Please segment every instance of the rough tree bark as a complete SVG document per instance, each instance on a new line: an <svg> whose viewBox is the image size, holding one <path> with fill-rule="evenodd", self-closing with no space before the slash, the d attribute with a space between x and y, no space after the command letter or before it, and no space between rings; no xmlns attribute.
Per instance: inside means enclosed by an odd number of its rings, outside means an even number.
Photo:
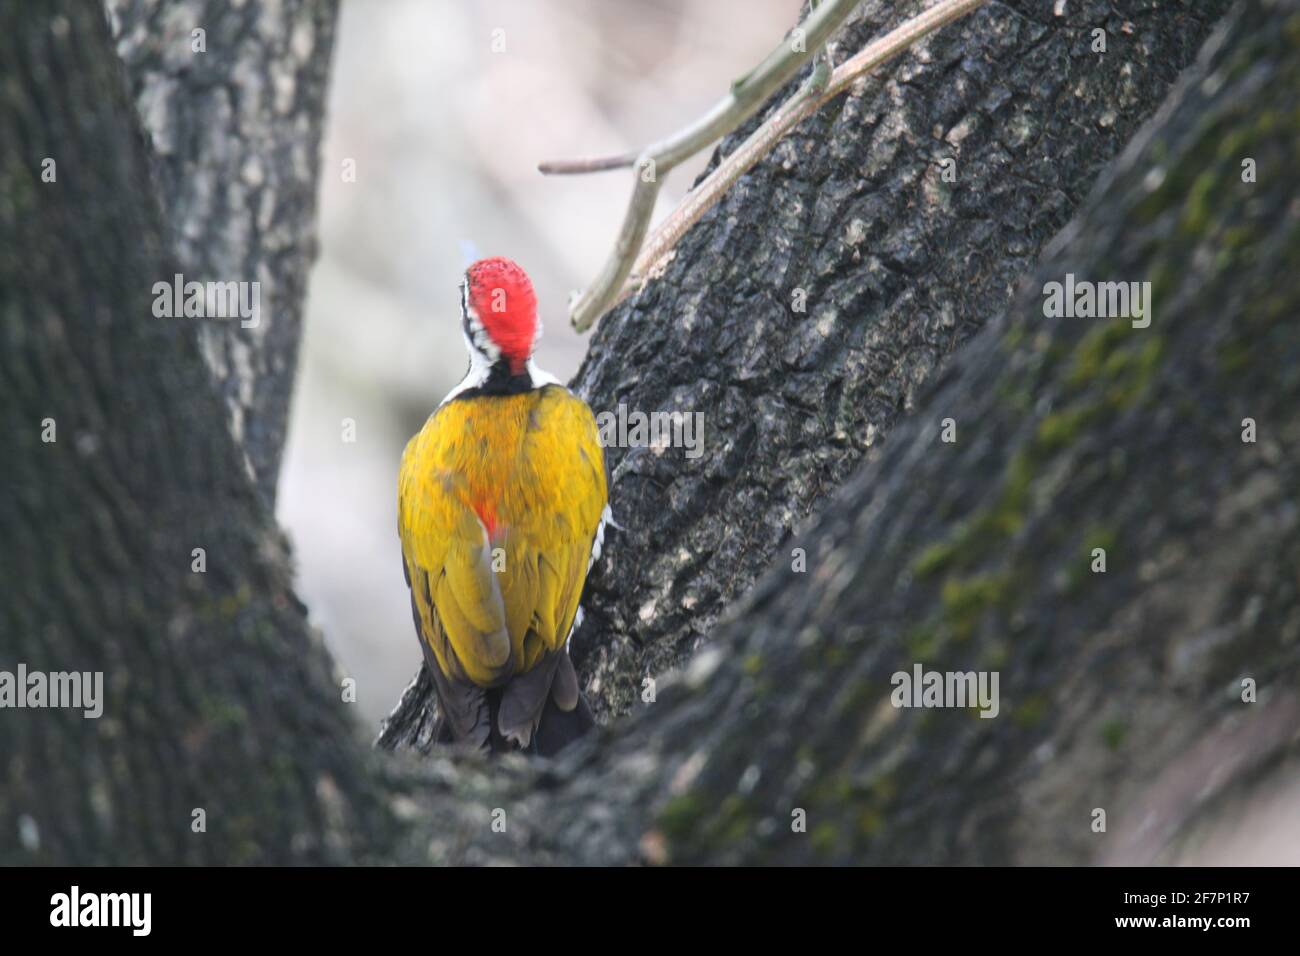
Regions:
<svg viewBox="0 0 1300 956"><path fill-rule="evenodd" d="M0 508L0 566L6 590L0 606L0 670L104 671L105 711L98 721L69 710L0 710L0 855L7 861L95 863L342 860L384 832L388 818L332 676L327 654L292 592L287 548L250 482L201 354L198 320L154 318L152 286L176 270L151 184L149 157L102 9L83 0L39 4L7 0L0 7L0 59L10 77L0 91L0 390L6 452ZM212 320L208 335L233 335L238 323ZM40 178L45 157L57 160L57 181ZM196 809L206 811L206 833L192 832ZM196 548L203 548L207 573L195 573ZM46 418L54 423L53 443L42 441Z"/></svg>
<svg viewBox="0 0 1300 956"><path fill-rule="evenodd" d="M316 256L316 189L330 59L337 12L336 0L230 3L226 0L107 0L119 53L126 64L135 101L152 144L168 242L187 281L258 281L261 289L261 315L256 327L204 325L198 329L204 356L227 406L231 430L245 453L260 496L273 507L297 361L308 272ZM203 52L196 52L194 30L202 30Z"/></svg>
<svg viewBox="0 0 1300 956"><path fill-rule="evenodd" d="M188 320L154 320L149 288L168 267L160 215L147 190L147 159L104 22L75 1L37 5L0 1L0 54L20 79L0 87L0 158L0 227L25 241L0 247L0 360L8 486L0 497L0 574L8 584L0 615L0 668L104 669L109 699L99 722L60 711L6 711L0 720L0 862L426 860L995 862L1171 858L1237 801L1296 777L1299 516L1290 498L1300 476L1300 274L1300 213L1288 166L1300 138L1300 0L1246 3L1207 47L1206 61L1119 162L1001 319L983 330L804 534L808 574L779 561L654 706L552 763L442 756L420 761L367 751L338 698L327 657L291 592L282 542L242 470ZM889 705L890 674L920 660L932 667L1000 669L1004 712L994 721L952 711L902 712ZM1156 319L1143 331L1115 321L1043 318L1041 284L1068 271L1087 278L1153 281ZM1112 557L1107 575L1088 573L1088 548L1101 541ZM42 184L40 158L58 154L67 176ZM1108 808L1111 836L1091 834L1089 808ZM1259 703L1240 704L1239 677L1259 680ZM940 418L958 419L958 442L939 441ZM1242 418L1258 422L1260 442L1241 443ZM207 547L207 574L190 570L195 546ZM1258 163L1259 183L1242 183L1242 158ZM808 833L790 831L792 809L808 812ZM43 417L58 422L58 441L41 441ZM507 832L492 831L494 807L508 810ZM193 809L206 809L207 833L192 832Z"/></svg>
<svg viewBox="0 0 1300 956"><path fill-rule="evenodd" d="M686 460L681 450L609 448L614 513L627 532L612 536L584 597L585 623L574 639L574 655L596 712L609 718L642 706L643 682L683 663L773 560L806 545L798 530L878 443L960 344L1007 307L1014 284L1075 209L1101 170L1156 107L1227 4L1071 3L1059 17L1045 3L994 4L945 29L803 125L758 166L684 239L665 275L603 320L574 385L597 410L702 411L706 454ZM427 751L434 724L427 677L420 673L387 723L380 744ZM922 4L866 2L839 41L840 58L913 14ZM1093 52L1094 28L1106 30L1106 53ZM945 182L941 163L954 158L956 182ZM748 127L722 147L740 144Z"/></svg>

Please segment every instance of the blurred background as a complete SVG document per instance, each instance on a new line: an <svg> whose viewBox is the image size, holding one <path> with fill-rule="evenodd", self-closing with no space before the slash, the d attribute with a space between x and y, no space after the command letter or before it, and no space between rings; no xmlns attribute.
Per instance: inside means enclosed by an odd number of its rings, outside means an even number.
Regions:
<svg viewBox="0 0 1300 956"><path fill-rule="evenodd" d="M378 727L421 662L400 565L396 526L396 475L401 449L467 367L459 330L458 281L470 258L498 254L516 259L535 280L544 330L537 362L565 381L578 368L587 342L567 325L567 298L594 275L609 252L631 191L629 170L577 177L541 177L535 165L544 159L622 152L662 137L705 111L737 77L755 65L799 18L801 0L556 0L542 4L529 0L343 0L336 40L320 193L320 257L312 276L299 374L278 498L278 516L295 543L300 592L345 676L355 677L362 718ZM703 153L664 182L656 220L670 212L708 160ZM345 441L345 418L355 423L355 441Z"/></svg>

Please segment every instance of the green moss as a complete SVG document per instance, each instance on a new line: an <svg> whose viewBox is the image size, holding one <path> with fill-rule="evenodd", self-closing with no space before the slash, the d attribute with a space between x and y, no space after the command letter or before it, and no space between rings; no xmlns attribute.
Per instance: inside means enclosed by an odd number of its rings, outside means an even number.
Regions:
<svg viewBox="0 0 1300 956"><path fill-rule="evenodd" d="M1103 548L1108 554L1117 541L1117 535L1113 528L1106 526L1094 526L1087 531L1084 537L1083 550L1088 563L1091 562L1093 549Z"/></svg>
<svg viewBox="0 0 1300 956"><path fill-rule="evenodd" d="M1102 727L1102 738L1108 749L1114 751L1119 749L1127 733L1127 726L1122 720L1112 719L1105 722Z"/></svg>
<svg viewBox="0 0 1300 956"><path fill-rule="evenodd" d="M1133 331L1128 323L1113 321L1096 327L1084 335L1074 349L1073 361L1065 382L1069 388L1077 389L1086 387L1099 378L1108 360L1123 343L1126 337Z"/></svg>
<svg viewBox="0 0 1300 956"><path fill-rule="evenodd" d="M872 797L880 804L884 804L893 800L897 791L897 785L895 780L890 774L884 774L872 781L869 789Z"/></svg>
<svg viewBox="0 0 1300 956"><path fill-rule="evenodd" d="M1148 277L1152 284L1152 302L1166 303L1176 295L1185 269L1185 262L1161 258L1151 263L1148 270Z"/></svg>
<svg viewBox="0 0 1300 956"><path fill-rule="evenodd" d="M1181 231L1185 234L1193 236L1203 236L1212 217L1211 201L1221 181L1217 166L1212 166L1196 178L1187 197L1180 226Z"/></svg>
<svg viewBox="0 0 1300 956"><path fill-rule="evenodd" d="M909 654L913 659L925 661L935 659L942 646L943 642L936 628L932 626L917 625L911 628L904 638L904 644Z"/></svg>
<svg viewBox="0 0 1300 956"><path fill-rule="evenodd" d="M869 838L876 836L883 829L885 821L884 815L877 809L873 807L869 807L862 810L857 816L857 827L860 835Z"/></svg>
<svg viewBox="0 0 1300 956"><path fill-rule="evenodd" d="M689 793L672 798L657 815L657 826L671 843L689 843L694 853L706 853L714 849L734 845L751 834L756 824L753 807L747 799L735 794L730 795L716 806L699 793Z"/></svg>
<svg viewBox="0 0 1300 956"><path fill-rule="evenodd" d="M1220 239L1221 245L1235 252L1245 249L1257 241L1258 235L1256 230L1242 226L1233 226L1224 230Z"/></svg>
<svg viewBox="0 0 1300 956"><path fill-rule="evenodd" d="M755 676L761 671L763 664L763 658L761 654L757 653L751 653L745 657L742 663L742 670L748 676Z"/></svg>
<svg viewBox="0 0 1300 956"><path fill-rule="evenodd" d="M990 670L1001 670L1010 662L1010 646L1007 641L997 640L987 645L983 658L984 668Z"/></svg>
<svg viewBox="0 0 1300 956"><path fill-rule="evenodd" d="M986 611L1006 606L1012 581L1009 574L979 576L963 579L950 578L945 581L941 591L945 622L959 640L968 638Z"/></svg>
<svg viewBox="0 0 1300 956"><path fill-rule="evenodd" d="M914 720L917 734L923 736L936 729L940 726L936 718L938 711L931 709L924 709L917 714Z"/></svg>
<svg viewBox="0 0 1300 956"><path fill-rule="evenodd" d="M226 698L206 695L200 700L199 709L205 729L215 735L228 730L240 731L249 725L249 716L247 710Z"/></svg>
<svg viewBox="0 0 1300 956"><path fill-rule="evenodd" d="M1025 728L1031 728L1041 723L1047 713L1048 707L1048 700L1043 694L1035 694L1028 697L1012 709L1012 719L1018 725Z"/></svg>
<svg viewBox="0 0 1300 956"><path fill-rule="evenodd" d="M693 834L705 816L706 804L698 794L688 793L672 798L662 809L658 818L658 826L670 840L682 840Z"/></svg>
<svg viewBox="0 0 1300 956"><path fill-rule="evenodd" d="M1241 159L1245 157L1248 145L1252 140L1252 134L1250 130L1242 128L1236 128L1229 132L1220 142L1216 155L1221 159L1235 163L1239 163Z"/></svg>
<svg viewBox="0 0 1300 956"><path fill-rule="evenodd" d="M1065 448L1074 442L1080 433L1099 412L1098 406L1072 407L1060 412L1050 414L1041 421L1035 437L1043 451L1050 452Z"/></svg>
<svg viewBox="0 0 1300 956"><path fill-rule="evenodd" d="M938 627L916 628L907 636L907 646L920 659L940 649L944 632L960 640L971 636L987 611L1013 608L1015 565L992 574L964 575L995 554L1006 553L1006 541L1023 530L1030 517L1035 482L1057 454L1077 443L1087 431L1119 411L1131 408L1147 399L1165 353L1164 337L1149 330L1134 329L1129 318L1118 318L1090 329L1064 358L1064 392L1056 410L1042 419L1030 440L1012 453L993 504L961 523L945 540L930 543L910 566L917 579L940 579L942 614ZM1089 561L1093 547L1111 547L1115 537L1109 529L1093 529L1085 537ZM1090 566L1085 562L1072 569L1067 587L1080 587ZM1070 529L1057 529L1063 537Z"/></svg>
<svg viewBox="0 0 1300 956"><path fill-rule="evenodd" d="M717 824L708 828L710 842L716 846L726 846L736 844L746 837L754 827L756 822L748 800L732 793L723 801L719 811Z"/></svg>
<svg viewBox="0 0 1300 956"><path fill-rule="evenodd" d="M252 592L247 584L243 582L235 593L222 596L217 606L218 615L224 620L228 620L232 618L242 609L248 606L252 599Z"/></svg>
<svg viewBox="0 0 1300 956"><path fill-rule="evenodd" d="M1002 538L1016 533L1024 524L1033 474L1033 464L1023 452L1018 452L1012 459L1004 486L995 505L990 509L977 515L963 525L946 541L933 544L926 548L912 566L913 572L919 577L929 577L957 568L970 566L994 549Z"/></svg>
<svg viewBox="0 0 1300 956"><path fill-rule="evenodd" d="M1030 491L1038 464L1032 456L1019 450L1010 460L1002 493L995 506L984 529L1003 535L1012 535L1023 527L1030 498Z"/></svg>
<svg viewBox="0 0 1300 956"><path fill-rule="evenodd" d="M1009 409L1019 414L1026 414L1032 409L1032 395L1009 379L1000 382L996 387L996 394L1000 403Z"/></svg>
<svg viewBox="0 0 1300 956"><path fill-rule="evenodd" d="M1070 563L1066 588L1067 595L1076 595L1082 590L1084 585L1095 576L1092 570L1093 551L1099 547L1109 554L1117 540L1117 535L1112 528L1104 526L1094 526L1085 533L1082 541L1080 558Z"/></svg>
<svg viewBox="0 0 1300 956"><path fill-rule="evenodd" d="M813 789L812 794L814 802L819 805L844 805L852 800L854 792L853 784L849 777L842 772L837 772L822 779Z"/></svg>
<svg viewBox="0 0 1300 956"><path fill-rule="evenodd" d="M930 577L948 568L956 559L959 551L957 539L934 543L927 547L915 561L912 566L913 574L918 577Z"/></svg>
<svg viewBox="0 0 1300 956"><path fill-rule="evenodd" d="M810 835L813 848L819 855L830 855L834 850L839 840L837 828L833 823L823 822L814 827Z"/></svg>
<svg viewBox="0 0 1300 956"><path fill-rule="evenodd" d="M1120 364L1104 394L1110 410L1128 409L1137 405L1147 397L1151 385L1164 357L1165 342L1163 336L1147 333L1140 348Z"/></svg>

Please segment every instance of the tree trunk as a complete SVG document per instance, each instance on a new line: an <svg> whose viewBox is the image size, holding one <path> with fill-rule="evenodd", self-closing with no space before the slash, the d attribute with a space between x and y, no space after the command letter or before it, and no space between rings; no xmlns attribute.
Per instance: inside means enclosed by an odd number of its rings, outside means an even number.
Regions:
<svg viewBox="0 0 1300 956"><path fill-rule="evenodd" d="M273 508L297 361L308 272L316 256L316 189L329 68L337 11L335 0L232 4L225 0L108 0L118 52L126 64L133 96L152 145L168 243L186 280L258 281L261 311L256 324L202 325L199 331L204 358L225 401L233 434L243 450L263 502Z"/></svg>
<svg viewBox="0 0 1300 956"><path fill-rule="evenodd" d="M324 650L293 593L286 545L250 482L200 351L199 335L237 335L238 321L154 317L152 287L176 271L150 182L149 158L102 9L82 0L38 4L8 0L0 5L0 59L14 78L0 91L0 235L0 375L6 459L0 506L0 574L7 583L0 613L0 670L103 672L103 717L84 720L80 710L4 710L0 724L0 853L5 862L317 862L355 858L357 846L382 846L389 821ZM45 157L56 159L57 181L41 181Z"/></svg>
<svg viewBox="0 0 1300 956"><path fill-rule="evenodd" d="M327 656L292 594L283 543L245 474L200 354L193 320L153 318L151 284L168 276L165 230L148 188L147 157L105 23L87 4L0 1L0 53L19 78L0 91L1 167L0 227L24 243L0 249L0 376L10 467L0 502L0 572L10 584L0 617L0 670L104 670L104 717L86 721L74 710L5 711L0 730L0 862L637 861L1055 862L1176 859L1245 803L1297 778L1300 519L1290 498L1300 478L1300 278L1293 269L1300 219L1289 167L1300 137L1300 0L1240 6L1151 128L1139 135L1010 305L917 396L917 383L963 336L910 346L872 335L938 336L945 299L917 299L953 269L978 290L976 258L1011 282L1016 270L997 256L1017 192L977 216L955 213L912 276L865 252L859 270L878 277L855 305L835 303L834 268L810 288L808 317L754 311L750 333L713 297L730 283L757 291L781 246L792 260L844 255L842 283L854 278L840 233L812 213L798 232L751 235L736 213L763 181L820 209L819 175L764 167L690 237L669 274L606 324L592 348L619 349L620 379L596 354L584 372L648 409L650 362L686 376L678 351L694 355L711 429L734 449L692 462L635 450L617 456L615 502L631 532L602 574L605 594L624 570L672 558L636 499L666 480L678 519L706 524L718 510L766 529L800 488L825 499L819 519L790 544L806 549L806 573L792 569L777 536L753 543L781 556L676 681L661 681L655 703L552 763L441 755L420 762L367 751L340 701ZM891 706L892 676L919 663L930 669L998 671L1000 716ZM1153 322L1044 317L1044 285L1068 274L1100 281L1152 281ZM859 430L827 431L853 414L899 422L882 451L833 493L848 446L870 450ZM786 435L793 475L822 475L822 484L761 485L767 445ZM838 368L844 391L797 398L802 362ZM744 443L723 412L734 389L760 406ZM888 356L894 373L854 380L847 370ZM889 228L867 248L880 250L900 220L858 214L867 229ZM1033 204L1025 234L1041 243L1051 216ZM754 361L730 371L714 364L749 348ZM57 184L39 178L45 156L60 157ZM813 316L829 319L828 340L811 339ZM777 191L762 209L775 218L788 213ZM1241 702L1244 677L1257 681L1258 702ZM823 471L801 459L826 442ZM1093 833L1094 808L1107 810L1109 831ZM1107 551L1107 572L1090 570L1095 547ZM1258 165L1258 183L1241 181L1245 158ZM193 548L206 548L206 573L195 573ZM814 168L837 171L853 150ZM1241 441L1249 417L1259 440Z"/></svg>
<svg viewBox="0 0 1300 956"><path fill-rule="evenodd" d="M1063 16L1051 16L1043 3L994 4L950 26L801 126L685 237L665 275L603 320L574 385L597 412L678 410L703 414L703 454L689 459L681 449L608 448L613 513L627 532L612 535L584 595L585 623L574 638L574 656L597 715L618 716L640 707L646 681L683 664L775 559L789 563L807 543L800 528L880 442L958 347L1008 305L1015 282L1067 221L1106 164L1157 106L1226 4L1071 3ZM419 674L380 736L382 745L428 751L434 719L427 678ZM921 5L866 2L837 45L838 60L911 15ZM1092 53L1094 28L1105 30L1106 53ZM945 182L943 161L952 158L956 182ZM738 145L748 128L723 146Z"/></svg>

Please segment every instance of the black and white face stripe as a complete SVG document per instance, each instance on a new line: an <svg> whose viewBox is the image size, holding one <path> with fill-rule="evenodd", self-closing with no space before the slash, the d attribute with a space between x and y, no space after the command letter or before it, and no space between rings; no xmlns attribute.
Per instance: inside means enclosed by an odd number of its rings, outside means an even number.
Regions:
<svg viewBox="0 0 1300 956"><path fill-rule="evenodd" d="M456 398L484 395L507 395L528 391L551 384L560 385L559 380L538 368L530 357L522 374L511 374L508 361L503 358L500 348L492 339L469 300L468 275L461 282L462 333L469 355L470 365L465 377L443 400L442 405ZM534 340L540 337L540 321Z"/></svg>
<svg viewBox="0 0 1300 956"><path fill-rule="evenodd" d="M469 283L467 275L461 281L462 303L462 328L471 351L477 350L491 366L501 360L501 350L491 338L477 312L470 304L468 291Z"/></svg>

